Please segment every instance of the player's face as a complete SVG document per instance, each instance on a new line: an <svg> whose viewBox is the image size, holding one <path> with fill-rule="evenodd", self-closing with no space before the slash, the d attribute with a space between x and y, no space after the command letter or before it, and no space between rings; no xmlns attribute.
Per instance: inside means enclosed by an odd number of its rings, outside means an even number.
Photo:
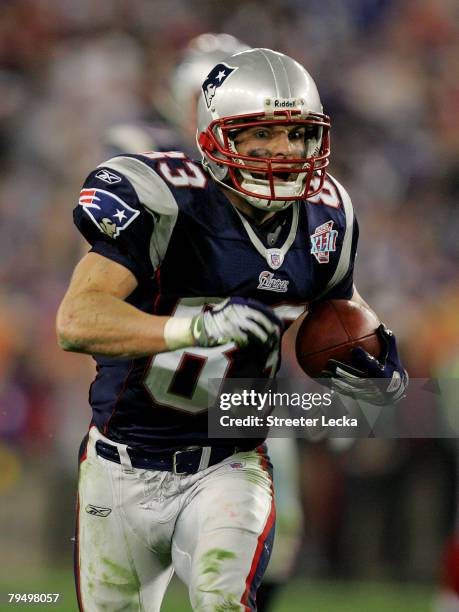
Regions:
<svg viewBox="0 0 459 612"><path fill-rule="evenodd" d="M292 124L290 125L277 125L259 126L251 127L238 133L234 141L238 154L247 155L252 157L267 158L292 159L304 158L306 151L305 141L306 135L306 130L305 126ZM288 180L288 175L278 175L277 180ZM282 164L279 164L279 168L282 168Z"/></svg>

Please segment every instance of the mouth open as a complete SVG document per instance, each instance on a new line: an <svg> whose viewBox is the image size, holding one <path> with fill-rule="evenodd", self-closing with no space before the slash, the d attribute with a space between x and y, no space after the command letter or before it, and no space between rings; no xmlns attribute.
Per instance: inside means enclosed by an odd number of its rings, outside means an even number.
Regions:
<svg viewBox="0 0 459 612"><path fill-rule="evenodd" d="M282 171L278 170L280 171L273 171L273 176L276 181L280 181L285 182L292 180L292 174L286 171Z"/></svg>
<svg viewBox="0 0 459 612"><path fill-rule="evenodd" d="M275 182L288 182L295 179L296 175L293 174L287 171L273 171L272 174ZM269 177L267 173L259 173L251 172L252 176L256 179L265 180L269 180Z"/></svg>

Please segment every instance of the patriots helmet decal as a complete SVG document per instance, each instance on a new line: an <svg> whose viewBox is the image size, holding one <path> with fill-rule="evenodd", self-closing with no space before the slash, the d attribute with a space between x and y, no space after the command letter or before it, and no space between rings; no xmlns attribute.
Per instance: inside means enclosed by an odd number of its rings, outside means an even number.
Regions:
<svg viewBox="0 0 459 612"><path fill-rule="evenodd" d="M127 204L119 197L105 190L92 188L88 189L83 189L80 193L79 203L85 212L100 230L111 238L115 238L141 213Z"/></svg>
<svg viewBox="0 0 459 612"><path fill-rule="evenodd" d="M216 91L237 68L238 67L231 67L224 63L219 63L210 72L203 83L202 87L206 104L208 109L211 107L212 101L215 95Z"/></svg>

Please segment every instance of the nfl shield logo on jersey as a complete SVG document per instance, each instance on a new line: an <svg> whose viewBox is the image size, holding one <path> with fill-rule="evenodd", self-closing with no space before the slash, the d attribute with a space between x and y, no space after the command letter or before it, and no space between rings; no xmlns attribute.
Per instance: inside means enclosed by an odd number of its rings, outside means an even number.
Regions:
<svg viewBox="0 0 459 612"><path fill-rule="evenodd" d="M329 263L329 253L336 251L336 239L339 231L333 229L334 220L331 220L317 227L314 232L310 237L311 241L311 249L310 253L313 254L319 263Z"/></svg>
<svg viewBox="0 0 459 612"><path fill-rule="evenodd" d="M277 270L282 264L284 259L284 255L280 249L266 249L266 256L267 262L271 269Z"/></svg>
<svg viewBox="0 0 459 612"><path fill-rule="evenodd" d="M202 86L207 107L209 109L216 91L235 70L237 70L237 67L231 67L223 63L218 63L208 75Z"/></svg>
<svg viewBox="0 0 459 612"><path fill-rule="evenodd" d="M80 193L79 203L87 214L99 229L102 232L115 239L141 212L132 208L117 196L107 191L100 189L83 189Z"/></svg>

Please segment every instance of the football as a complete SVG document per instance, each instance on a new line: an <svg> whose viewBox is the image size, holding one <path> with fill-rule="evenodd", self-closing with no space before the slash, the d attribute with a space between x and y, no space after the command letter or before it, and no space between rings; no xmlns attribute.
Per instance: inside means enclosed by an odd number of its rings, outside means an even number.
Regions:
<svg viewBox="0 0 459 612"><path fill-rule="evenodd" d="M320 377L321 372L325 369L330 358L351 364L351 352L354 347L360 346L376 358L380 356L382 346L376 330L380 322L374 313L367 308L355 302L342 299L335 299L322 302L313 307L303 320L299 328L296 340L296 353L297 359L303 371L312 378Z"/></svg>

